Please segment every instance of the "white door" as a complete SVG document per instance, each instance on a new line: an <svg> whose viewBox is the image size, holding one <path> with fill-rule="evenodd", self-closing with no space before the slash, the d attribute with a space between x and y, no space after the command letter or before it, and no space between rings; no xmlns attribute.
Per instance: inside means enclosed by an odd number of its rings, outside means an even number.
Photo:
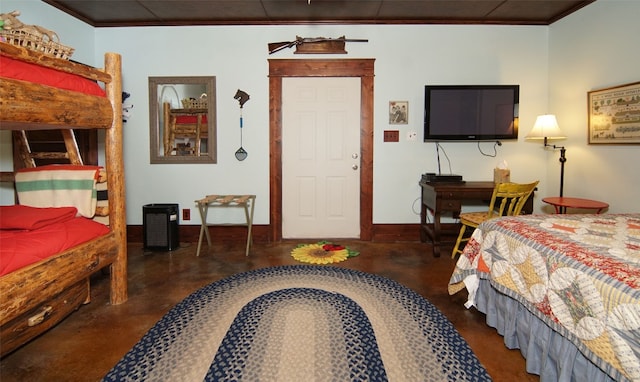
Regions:
<svg viewBox="0 0 640 382"><path fill-rule="evenodd" d="M360 202L360 78L305 77L301 78L283 78L282 93L282 159L283 183L282 228L283 238L360 238Z"/></svg>

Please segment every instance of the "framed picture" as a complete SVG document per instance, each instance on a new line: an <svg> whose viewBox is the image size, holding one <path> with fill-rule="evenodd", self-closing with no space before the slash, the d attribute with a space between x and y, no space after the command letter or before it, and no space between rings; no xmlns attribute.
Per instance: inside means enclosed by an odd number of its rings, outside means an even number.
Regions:
<svg viewBox="0 0 640 382"><path fill-rule="evenodd" d="M604 89L588 91L588 144L640 144L640 82L636 82Z"/></svg>
<svg viewBox="0 0 640 382"><path fill-rule="evenodd" d="M408 124L408 101L389 101L389 124L395 125L400 124Z"/></svg>

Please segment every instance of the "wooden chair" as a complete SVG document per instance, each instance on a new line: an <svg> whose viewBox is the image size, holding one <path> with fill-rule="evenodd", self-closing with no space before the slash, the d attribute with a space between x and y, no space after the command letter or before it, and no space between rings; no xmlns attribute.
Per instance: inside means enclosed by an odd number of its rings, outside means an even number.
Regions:
<svg viewBox="0 0 640 382"><path fill-rule="evenodd" d="M507 183L500 183L495 185L488 211L478 212L463 213L459 215L461 226L459 234L452 252L452 258L463 251L464 247L460 248L460 244L469 240L465 235L467 228L476 229L482 222L496 217L505 216L513 216L520 215L522 209L527 200L534 190L539 181L527 184Z"/></svg>

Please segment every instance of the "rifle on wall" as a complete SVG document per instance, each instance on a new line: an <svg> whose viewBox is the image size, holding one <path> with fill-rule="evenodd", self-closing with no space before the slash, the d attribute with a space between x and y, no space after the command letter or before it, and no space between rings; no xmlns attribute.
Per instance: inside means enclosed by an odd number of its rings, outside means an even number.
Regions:
<svg viewBox="0 0 640 382"><path fill-rule="evenodd" d="M344 50L345 42L368 42L368 39L348 39L343 36L334 39L322 37L310 38L303 38L296 35L296 39L292 41L269 43L268 45L269 55L285 49L296 47L296 53L348 53Z"/></svg>

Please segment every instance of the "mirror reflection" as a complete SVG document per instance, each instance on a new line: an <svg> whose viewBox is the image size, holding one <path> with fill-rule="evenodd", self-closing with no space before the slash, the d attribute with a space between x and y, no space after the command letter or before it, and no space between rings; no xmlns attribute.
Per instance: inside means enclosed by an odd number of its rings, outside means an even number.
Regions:
<svg viewBox="0 0 640 382"><path fill-rule="evenodd" d="M149 77L150 113L150 157L151 163L216 163L216 142L215 77Z"/></svg>

